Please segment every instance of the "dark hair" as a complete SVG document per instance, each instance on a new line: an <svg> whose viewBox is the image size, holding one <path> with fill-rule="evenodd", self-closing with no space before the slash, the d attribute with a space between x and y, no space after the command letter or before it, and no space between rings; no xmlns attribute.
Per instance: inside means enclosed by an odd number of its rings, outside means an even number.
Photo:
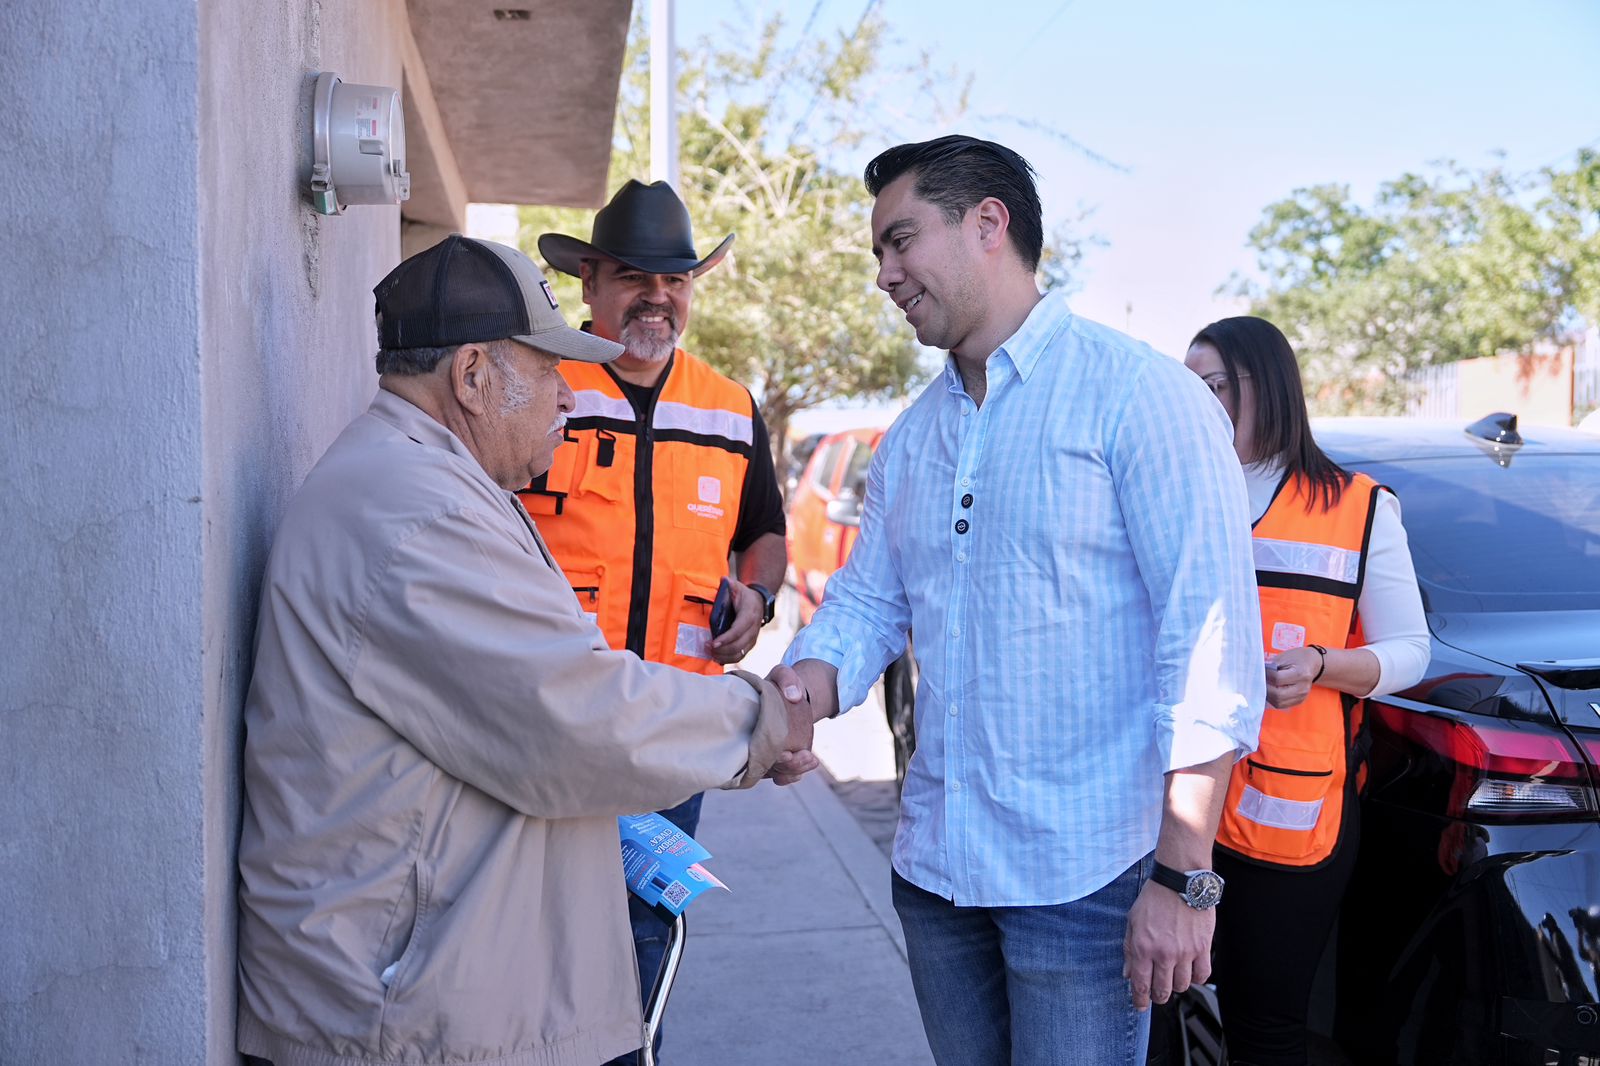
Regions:
<svg viewBox="0 0 1600 1066"><path fill-rule="evenodd" d="M1352 477L1329 458L1316 443L1311 432L1299 366L1289 341L1275 325L1259 317L1241 316L1220 320L1200 329L1190 344L1207 343L1220 354L1233 396L1239 396L1238 382L1242 374L1252 379L1254 401L1252 415L1256 451L1250 461L1279 460L1284 464L1288 477L1304 476L1312 487L1308 504L1319 499L1324 510L1336 505Z"/></svg>
<svg viewBox="0 0 1600 1066"><path fill-rule="evenodd" d="M875 198L882 189L909 171L915 175L914 191L917 196L939 207L947 223L957 224L971 208L987 197L999 198L1010 214L1008 235L1020 259L1030 271L1038 268L1043 248L1042 211L1031 165L1015 151L993 142L962 135L949 135L932 140L899 145L882 152L866 166L863 177L868 190Z"/></svg>

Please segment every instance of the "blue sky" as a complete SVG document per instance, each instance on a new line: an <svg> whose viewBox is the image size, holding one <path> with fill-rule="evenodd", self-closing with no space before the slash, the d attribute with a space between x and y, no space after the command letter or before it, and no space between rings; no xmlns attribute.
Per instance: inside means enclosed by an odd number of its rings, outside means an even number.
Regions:
<svg viewBox="0 0 1600 1066"><path fill-rule="evenodd" d="M928 49L938 65L956 65L974 75L970 116L956 128L1005 142L1030 159L1040 173L1047 223L1093 209L1088 226L1108 243L1087 255L1074 308L1178 355L1199 326L1240 309L1214 292L1233 272L1254 269L1245 238L1266 205L1301 186L1339 181L1366 202L1381 182L1447 157L1474 168L1502 162L1513 173L1569 162L1579 146L1600 144L1600 1L1528 0L1501 3L1390 0L1193 2L878 0L902 56ZM797 30L816 9L812 33L836 33L855 26L868 0L679 0L676 19L680 46L732 22L745 27L779 9ZM1127 169L1117 171L995 115L1049 124ZM918 140L952 131L917 118L915 99L889 102L906 115L901 140ZM871 151L840 164L858 170Z"/></svg>

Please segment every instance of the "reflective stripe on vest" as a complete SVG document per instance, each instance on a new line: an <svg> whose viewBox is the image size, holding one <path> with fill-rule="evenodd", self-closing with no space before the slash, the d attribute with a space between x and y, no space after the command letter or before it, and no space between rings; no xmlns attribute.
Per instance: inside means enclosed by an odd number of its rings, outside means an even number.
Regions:
<svg viewBox="0 0 1600 1066"><path fill-rule="evenodd" d="M1356 701L1333 689L1314 685L1304 703L1287 710L1265 708L1258 750L1234 765L1217 838L1218 847L1263 864L1301 868L1316 867L1331 858L1340 840L1349 774L1351 711ZM1358 647L1356 614L1378 485L1358 473L1333 507L1324 510L1314 489L1302 479L1285 482L1255 528L1253 544L1261 603L1264 647L1268 656L1313 644L1331 648Z"/></svg>
<svg viewBox="0 0 1600 1066"><path fill-rule="evenodd" d="M709 658L709 613L720 579L725 576L754 438L754 405L748 391L679 349L649 410L637 413L610 370L601 365L564 361L560 367L576 398L568 422L569 442L559 447L552 470L519 494L572 585L583 609L597 622L609 646L700 673L721 673L723 668Z"/></svg>

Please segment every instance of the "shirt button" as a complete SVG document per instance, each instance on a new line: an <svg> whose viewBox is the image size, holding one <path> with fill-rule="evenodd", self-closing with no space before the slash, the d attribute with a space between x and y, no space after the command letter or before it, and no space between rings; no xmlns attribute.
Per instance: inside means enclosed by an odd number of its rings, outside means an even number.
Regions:
<svg viewBox="0 0 1600 1066"><path fill-rule="evenodd" d="M959 637L960 633L960 628L957 626L952 626L950 633L952 637Z"/></svg>
<svg viewBox="0 0 1600 1066"><path fill-rule="evenodd" d="M957 556L958 561L965 562L967 558L966 553L960 552Z"/></svg>
<svg viewBox="0 0 1600 1066"><path fill-rule="evenodd" d="M961 791L961 783L958 781L952 783L952 791L957 792Z"/></svg>
<svg viewBox="0 0 1600 1066"><path fill-rule="evenodd" d="M960 519L955 524L955 531L959 534L965 534L969 528L969 523L964 519Z"/></svg>
<svg viewBox="0 0 1600 1066"><path fill-rule="evenodd" d="M963 477L960 484L964 487L967 487L971 485L971 481L970 477Z"/></svg>
<svg viewBox="0 0 1600 1066"><path fill-rule="evenodd" d="M958 705L953 704L948 707L948 713L952 716L957 716L959 712Z"/></svg>
<svg viewBox="0 0 1600 1066"><path fill-rule="evenodd" d="M963 408L961 411L961 417L968 417L971 412L969 408Z"/></svg>
<svg viewBox="0 0 1600 1066"><path fill-rule="evenodd" d="M961 506L964 508L969 508L972 506L974 498L972 494L968 493L963 495L961 499Z"/></svg>

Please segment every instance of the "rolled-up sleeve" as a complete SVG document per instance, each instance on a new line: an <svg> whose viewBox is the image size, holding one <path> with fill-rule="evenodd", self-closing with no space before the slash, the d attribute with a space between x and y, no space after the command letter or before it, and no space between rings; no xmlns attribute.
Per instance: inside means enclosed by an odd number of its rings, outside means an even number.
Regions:
<svg viewBox="0 0 1600 1066"><path fill-rule="evenodd" d="M911 623L911 609L904 584L893 559L885 529L885 518L892 503L889 470L893 446L891 434L876 451L868 469L868 482L859 534L843 567L829 578L823 602L808 626L801 630L782 658L787 665L809 658L825 661L838 669L839 707L843 710L861 705L886 667L904 652Z"/></svg>
<svg viewBox="0 0 1600 1066"><path fill-rule="evenodd" d="M397 544L371 577L345 671L353 694L438 767L527 815L549 818L636 812L670 806L703 789L742 783L760 776L780 752L788 728L780 699L735 676L699 676L607 649L597 629L579 614L566 581L504 528L505 517L462 510L426 522Z"/></svg>
<svg viewBox="0 0 1600 1066"><path fill-rule="evenodd" d="M1157 625L1156 658L1158 695L1154 727L1165 772L1209 762L1229 752L1239 758L1256 747L1265 700L1259 600L1255 585L1245 486L1225 412L1197 378L1176 362L1150 364L1131 385L1108 447L1118 500Z"/></svg>

